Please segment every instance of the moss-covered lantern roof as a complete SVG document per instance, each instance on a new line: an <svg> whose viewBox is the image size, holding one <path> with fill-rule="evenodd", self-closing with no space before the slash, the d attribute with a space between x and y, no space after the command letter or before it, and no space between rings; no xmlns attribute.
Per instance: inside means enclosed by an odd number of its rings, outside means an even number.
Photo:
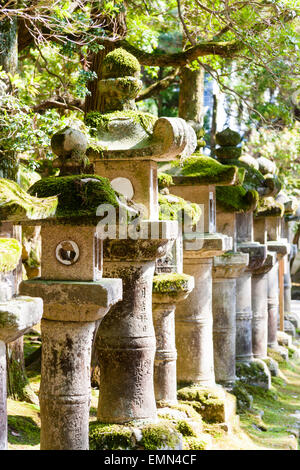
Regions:
<svg viewBox="0 0 300 470"><path fill-rule="evenodd" d="M70 175L72 176L54 177L45 178L38 181L28 189L30 194L42 198L47 197L56 196L58 201L56 210L53 218L58 219L62 219L95 218L98 206L102 204L109 204L115 207L119 205L116 193L111 186L109 180L106 178L95 175Z"/></svg>
<svg viewBox="0 0 300 470"><path fill-rule="evenodd" d="M242 184L244 177L244 169L240 170L236 165L224 165L212 158L205 156L194 155L181 162L172 162L171 168L163 171L172 176L175 185L191 185L195 184L200 185L208 185L212 184L219 185L233 185Z"/></svg>
<svg viewBox="0 0 300 470"><path fill-rule="evenodd" d="M272 197L267 197L265 198L261 198L255 215L258 217L282 217L284 214L284 206L283 204Z"/></svg>
<svg viewBox="0 0 300 470"><path fill-rule="evenodd" d="M183 217L182 212L184 212L185 216L189 218L192 224L195 225L199 220L202 214L201 209L199 205L195 203L191 203L180 197L170 194L164 195L159 193L158 197L159 209L159 220L184 220L180 218Z"/></svg>
<svg viewBox="0 0 300 470"><path fill-rule="evenodd" d="M0 178L0 220L5 221L18 222L24 220L44 219L55 214L57 203L58 202L56 197L48 197L47 196L39 198L29 194L24 190L15 182L4 178ZM55 196L51 194L50 196Z"/></svg>
<svg viewBox="0 0 300 470"><path fill-rule="evenodd" d="M0 238L0 273L8 272L14 270L17 266L21 256L22 248L20 244L16 239L10 238Z"/></svg>
<svg viewBox="0 0 300 470"><path fill-rule="evenodd" d="M254 211L257 206L259 201L259 197L257 191L252 189L246 189L242 186L216 186L216 200L218 209L220 209L225 212L241 212Z"/></svg>

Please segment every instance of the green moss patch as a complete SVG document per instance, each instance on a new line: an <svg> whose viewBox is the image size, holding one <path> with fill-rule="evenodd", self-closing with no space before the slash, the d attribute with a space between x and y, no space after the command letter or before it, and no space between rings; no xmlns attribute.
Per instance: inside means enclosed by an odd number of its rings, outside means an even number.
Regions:
<svg viewBox="0 0 300 470"><path fill-rule="evenodd" d="M0 178L0 220L16 221L17 222L24 219L42 219L50 216L54 214L56 209L57 203L58 202L56 197L34 197L23 190L18 184L13 181L2 178Z"/></svg>
<svg viewBox="0 0 300 470"><path fill-rule="evenodd" d="M8 272L13 270L16 268L21 256L22 250L20 243L16 240L12 238L0 238L0 272Z"/></svg>
<svg viewBox="0 0 300 470"><path fill-rule="evenodd" d="M172 176L166 173L160 172L162 173L158 173L158 188L160 189L174 185L173 181Z"/></svg>
<svg viewBox="0 0 300 470"><path fill-rule="evenodd" d="M167 173L172 175L175 184L197 184L201 185L216 184L237 184L241 183L240 179L241 173L239 173L237 167L233 165L224 165L212 158L204 156L194 155L188 158L187 158L181 163L176 161L172 163L171 169L166 171ZM180 177L186 177L181 179Z"/></svg>
<svg viewBox="0 0 300 470"><path fill-rule="evenodd" d="M169 273L167 274L163 274L157 275L153 277L153 293L166 293L169 295L176 294L179 292L186 292L190 290L190 284L193 278L190 276L185 274Z"/></svg>
<svg viewBox="0 0 300 470"><path fill-rule="evenodd" d="M122 48L118 48L107 54L103 61L103 78L113 78L129 76L139 76L141 69L139 62L136 57L131 54Z"/></svg>
<svg viewBox="0 0 300 470"><path fill-rule="evenodd" d="M230 129L231 128L226 128L226 129L220 132L216 133L216 142L218 145L226 147L231 146L237 146L241 141L241 137L239 133Z"/></svg>
<svg viewBox="0 0 300 470"><path fill-rule="evenodd" d="M242 152L242 147L228 146L226 147L221 147L216 149L215 152L215 153L220 160L225 159L237 159L241 156Z"/></svg>
<svg viewBox="0 0 300 470"><path fill-rule="evenodd" d="M219 395L217 391L214 391L204 387L193 386L189 386L178 390L177 392L177 396L181 403L188 402L202 417L206 422L210 423L225 422L225 407L224 398Z"/></svg>
<svg viewBox="0 0 300 470"><path fill-rule="evenodd" d="M95 216L97 207L102 204L109 204L117 208L118 204L115 191L112 188L108 179L106 178L94 175L74 175L62 177L53 177L45 178L35 183L29 190L30 194L41 197L52 196L56 195L58 199L57 209L55 215L57 217L70 217Z"/></svg>
<svg viewBox="0 0 300 470"><path fill-rule="evenodd" d="M90 424L89 436L90 446L90 450L116 450L120 449L129 450L134 448L133 433L131 429L121 425L109 425L96 422Z"/></svg>
<svg viewBox="0 0 300 470"><path fill-rule="evenodd" d="M227 212L244 212L256 209L259 201L259 197L257 191L253 190L247 190L242 186L216 186L216 199L218 207Z"/></svg>
<svg viewBox="0 0 300 470"><path fill-rule="evenodd" d="M153 127L155 123L158 118L150 113L146 113L139 111L128 110L126 111L116 111L104 114L97 111L92 111L86 114L85 121L86 125L90 128L90 132L91 136L96 137L99 131L105 132L109 132L109 123L114 120L123 119L130 119L137 124L139 124L148 134L152 133Z"/></svg>
<svg viewBox="0 0 300 470"><path fill-rule="evenodd" d="M191 203L177 196L170 195L166 195L158 194L159 212L159 220L174 220L185 221L184 217L188 218L194 226L200 219L202 213L199 205L195 203Z"/></svg>
<svg viewBox="0 0 300 470"><path fill-rule="evenodd" d="M153 424L146 426L142 429L142 437L141 444L145 450L150 450L163 449L167 448L170 449L174 449L178 448L181 442L181 436L176 431L176 427L170 423L165 423L157 424Z"/></svg>

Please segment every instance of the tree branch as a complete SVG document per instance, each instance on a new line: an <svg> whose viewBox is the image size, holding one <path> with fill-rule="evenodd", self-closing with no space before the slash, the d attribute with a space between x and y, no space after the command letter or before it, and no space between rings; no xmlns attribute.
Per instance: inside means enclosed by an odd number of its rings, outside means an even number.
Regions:
<svg viewBox="0 0 300 470"><path fill-rule="evenodd" d="M135 101L140 101L148 98L161 91L166 89L175 81L177 76L179 72L179 68L176 68L173 72L162 79L156 82L145 89L141 91L141 92L138 96Z"/></svg>

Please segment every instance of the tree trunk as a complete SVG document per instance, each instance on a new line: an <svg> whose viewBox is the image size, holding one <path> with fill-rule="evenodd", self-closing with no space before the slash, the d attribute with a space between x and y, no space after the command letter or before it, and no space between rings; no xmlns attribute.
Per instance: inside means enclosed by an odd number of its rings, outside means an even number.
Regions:
<svg viewBox="0 0 300 470"><path fill-rule="evenodd" d="M98 81L102 79L102 66L105 56L110 52L116 48L112 41L111 43L107 43L103 49L96 53L90 54L89 61L91 63L90 70L98 75L95 80L89 82L88 87L89 93L86 98L85 103L85 114L91 111L96 111L103 112L103 100L101 100L101 95L98 89ZM124 37L127 31L126 20L126 2L124 2L124 11L117 13L113 20L113 22L111 17L107 17L103 14L99 19L99 13L101 6L104 2L98 2L98 5L92 13L100 20L102 29L104 29L107 35L111 34L115 36Z"/></svg>
<svg viewBox="0 0 300 470"><path fill-rule="evenodd" d="M187 121L191 121L194 123L193 128L197 131L201 129L203 125L204 82L204 70L203 68L193 71L186 67L181 69L181 78L179 98L179 116Z"/></svg>
<svg viewBox="0 0 300 470"><path fill-rule="evenodd" d="M17 23L16 18L10 20L8 19L0 22L0 65L4 71L13 75L16 72L18 59L17 38ZM18 169L18 164L15 153L11 151L2 149L0 148L0 177L8 178L15 180ZM9 92L10 84L1 80L0 87L0 95L3 95Z"/></svg>
<svg viewBox="0 0 300 470"><path fill-rule="evenodd" d="M38 399L30 387L26 374L24 361L23 336L17 340L11 343L6 346L7 364L7 387L8 395L16 399L28 401L32 403L38 403ZM5 20L0 22L0 65L4 71L13 75L17 72L18 54L17 18ZM0 177L16 180L18 168L18 161L15 152L9 150L5 150L0 148ZM21 228L10 224L1 224L0 236L16 238L22 244ZM21 260L18 266L12 273L10 281L14 284L14 293L16 294L18 290L18 286L22 279L22 263ZM2 81L0 88L0 94L10 93L10 84Z"/></svg>
<svg viewBox="0 0 300 470"><path fill-rule="evenodd" d="M217 122L217 108L218 104L217 95L215 94L213 94L213 102L212 117L211 132L210 141L211 155L209 156L214 157L215 155L216 140Z"/></svg>

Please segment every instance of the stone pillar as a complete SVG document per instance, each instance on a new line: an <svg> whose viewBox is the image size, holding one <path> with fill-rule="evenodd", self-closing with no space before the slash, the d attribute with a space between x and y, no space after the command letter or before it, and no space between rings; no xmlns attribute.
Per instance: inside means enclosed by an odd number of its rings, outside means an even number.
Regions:
<svg viewBox="0 0 300 470"><path fill-rule="evenodd" d="M7 407L6 402L7 398L6 377L6 344L16 340L24 334L30 328L40 321L42 316L43 306L42 299L38 298L31 298L23 296L19 296L0 302L0 450L7 450Z"/></svg>
<svg viewBox="0 0 300 470"><path fill-rule="evenodd" d="M145 221L141 223L153 228L160 229L158 233L162 233L162 227L168 230L163 237L156 239L122 240L114 240L106 241L104 245L104 272L107 277L120 277L123 282L123 300L114 306L107 317L102 322L98 330L96 343L101 371L101 391L99 395L98 420L102 422L113 423L125 423L131 421L147 420L152 421L157 419L154 389L153 373L156 344L152 316L152 285L155 266L155 259L164 255L167 249L168 241L176 238L177 222L167 222Z"/></svg>
<svg viewBox="0 0 300 470"><path fill-rule="evenodd" d="M268 335L268 272L272 269L276 262L276 254L268 252L266 261L262 267L257 270L253 271L252 278L252 309L253 313L252 328L252 345L254 358L267 359Z"/></svg>
<svg viewBox="0 0 300 470"><path fill-rule="evenodd" d="M214 365L216 382L230 389L236 380L235 371L236 339L236 279L241 276L243 271L248 263L249 259L248 255L243 253L230 253L214 258L213 277L213 293L212 297L213 307L213 332L214 354Z"/></svg>
<svg viewBox="0 0 300 470"><path fill-rule="evenodd" d="M251 272L247 272L237 279L236 286L237 293L236 298L236 361L247 362L252 360L252 316L251 293Z"/></svg>
<svg viewBox="0 0 300 470"><path fill-rule="evenodd" d="M154 385L156 401L162 401L165 403L177 403L177 381L176 368L177 352L175 342L175 313L176 305L187 297L194 287L194 280L191 276L175 274L163 274L154 277L153 284L152 307L153 305L153 317L156 339L156 349L154 371Z"/></svg>
<svg viewBox="0 0 300 470"><path fill-rule="evenodd" d="M20 286L20 292L34 293L39 292L44 301L44 313L41 325L43 346L42 361L42 370L40 394L41 412L41 450L89 450L88 435L90 392L90 370L92 339L96 321L101 320L112 305L121 298L122 290L120 279L103 279L97 282L63 281L43 280L38 278L22 282Z"/></svg>
<svg viewBox="0 0 300 470"><path fill-rule="evenodd" d="M89 448L88 433L90 398L90 362L93 333L95 326L94 322L71 322L43 320L41 324L43 349L42 358L40 397L40 408L42 424L41 429L41 449L61 449L76 450Z"/></svg>
<svg viewBox="0 0 300 470"><path fill-rule="evenodd" d="M269 271L268 276L268 347L275 349L278 347L277 334L278 325L279 311L278 275L278 262L276 262L273 268Z"/></svg>

